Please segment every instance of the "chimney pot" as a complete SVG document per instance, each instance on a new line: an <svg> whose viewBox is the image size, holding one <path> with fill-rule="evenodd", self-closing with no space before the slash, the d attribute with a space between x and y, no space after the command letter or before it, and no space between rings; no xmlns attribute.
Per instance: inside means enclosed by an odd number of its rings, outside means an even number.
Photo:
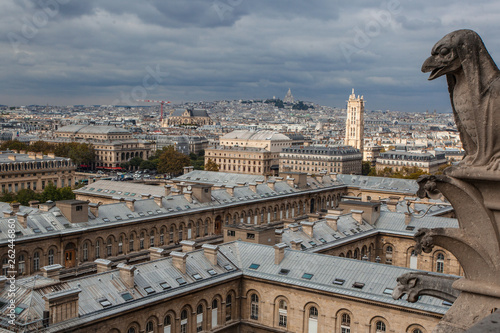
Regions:
<svg viewBox="0 0 500 333"><path fill-rule="evenodd" d="M191 252L195 250L196 248L196 242L187 240L184 240L179 243L182 245L182 251L183 253L187 252Z"/></svg>
<svg viewBox="0 0 500 333"><path fill-rule="evenodd" d="M134 279L134 272L137 268L134 266L127 265L123 263L119 263L117 267L119 270L120 278L127 288L131 289L134 288L135 284Z"/></svg>
<svg viewBox="0 0 500 333"><path fill-rule="evenodd" d="M313 230L314 228L315 222L313 221L304 221L302 222L301 223L302 229L309 237L314 238Z"/></svg>
<svg viewBox="0 0 500 333"><path fill-rule="evenodd" d="M359 225L363 224L363 220L362 216L364 212L363 210L351 210L352 216L356 221Z"/></svg>
<svg viewBox="0 0 500 333"><path fill-rule="evenodd" d="M179 252L175 251L173 251L169 254L172 258L172 263L178 270L184 274L186 273L186 263L188 254L186 253Z"/></svg>
<svg viewBox="0 0 500 333"><path fill-rule="evenodd" d="M284 258L285 254L285 248L289 247L284 243L280 243L275 245L274 244L275 254L275 265L279 265Z"/></svg>
<svg viewBox="0 0 500 333"><path fill-rule="evenodd" d="M133 212L134 212L135 208L135 201L137 200L133 199L126 199L126 201L125 201L128 208Z"/></svg>
<svg viewBox="0 0 500 333"><path fill-rule="evenodd" d="M296 239L291 241L290 241L293 250L300 250L298 251L302 250L301 245L303 241L300 239Z"/></svg>
<svg viewBox="0 0 500 333"><path fill-rule="evenodd" d="M329 227L333 229L334 231L338 231L338 227L337 223L339 218L339 216L328 215L324 218L326 218L326 221Z"/></svg>
<svg viewBox="0 0 500 333"><path fill-rule="evenodd" d="M112 261L105 259L99 258L94 261L97 267L97 273L100 273L108 271L112 269Z"/></svg>
<svg viewBox="0 0 500 333"><path fill-rule="evenodd" d="M204 252L205 257L210 261L213 266L217 265L217 256L219 247L215 245L209 244L203 244L202 248Z"/></svg>

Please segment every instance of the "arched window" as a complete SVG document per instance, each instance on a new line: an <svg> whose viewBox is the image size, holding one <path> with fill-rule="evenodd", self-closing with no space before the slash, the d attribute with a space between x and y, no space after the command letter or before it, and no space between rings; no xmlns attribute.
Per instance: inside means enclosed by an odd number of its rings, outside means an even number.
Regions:
<svg viewBox="0 0 500 333"><path fill-rule="evenodd" d="M218 326L218 303L217 299L214 299L212 302L212 329Z"/></svg>
<svg viewBox="0 0 500 333"><path fill-rule="evenodd" d="M110 237L107 241L107 257L113 256L112 255L112 240Z"/></svg>
<svg viewBox="0 0 500 333"><path fill-rule="evenodd" d="M18 271L19 275L23 275L25 272L25 258L23 254L20 254L18 258Z"/></svg>
<svg viewBox="0 0 500 333"><path fill-rule="evenodd" d="M179 226L178 239L180 241L184 240L183 239L183 226L182 224Z"/></svg>
<svg viewBox="0 0 500 333"><path fill-rule="evenodd" d="M197 315L196 322L197 320L196 328L196 332L200 332L203 331L203 305L199 304L201 305L198 305L196 313L197 313Z"/></svg>
<svg viewBox="0 0 500 333"><path fill-rule="evenodd" d="M95 256L96 258L100 258L100 241L98 240L96 240L95 249Z"/></svg>
<svg viewBox="0 0 500 333"><path fill-rule="evenodd" d="M259 298L256 294L252 294L251 297L251 314L250 318L256 320L258 320L259 310L259 306L258 301L259 303Z"/></svg>
<svg viewBox="0 0 500 333"><path fill-rule="evenodd" d="M136 333L136 331L134 327L130 327L127 331L127 333Z"/></svg>
<svg viewBox="0 0 500 333"><path fill-rule="evenodd" d="M165 228L161 228L160 233L160 246L163 246L164 244L164 238Z"/></svg>
<svg viewBox="0 0 500 333"><path fill-rule="evenodd" d="M196 237L200 237L200 222L197 222L196 227Z"/></svg>
<svg viewBox="0 0 500 333"><path fill-rule="evenodd" d="M171 333L172 329L172 317L169 315L167 315L164 319L164 333Z"/></svg>
<svg viewBox="0 0 500 333"><path fill-rule="evenodd" d="M48 252L48 265L53 265L54 263L54 250L52 249L51 248Z"/></svg>
<svg viewBox="0 0 500 333"><path fill-rule="evenodd" d="M278 326L287 328L287 303L285 300L281 300L279 301L278 316L279 314L278 322Z"/></svg>
<svg viewBox="0 0 500 333"><path fill-rule="evenodd" d="M436 259L437 257L436 264L436 272L443 273L444 271L444 258L445 258L443 253L438 253Z"/></svg>
<svg viewBox="0 0 500 333"><path fill-rule="evenodd" d="M187 228L187 237L188 241L190 239L192 239L192 224L190 223L188 223Z"/></svg>
<svg viewBox="0 0 500 333"><path fill-rule="evenodd" d="M379 333L386 332L386 327L385 323L381 321L377 321L376 324L376 333Z"/></svg>
<svg viewBox="0 0 500 333"><path fill-rule="evenodd" d="M173 243L174 239L174 227L172 226L170 227L169 238L169 243Z"/></svg>
<svg viewBox="0 0 500 333"><path fill-rule="evenodd" d="M130 235L129 244L129 252L133 252L134 250L134 235Z"/></svg>
<svg viewBox="0 0 500 333"><path fill-rule="evenodd" d="M354 259L358 259L358 249L355 249L353 253L353 257Z"/></svg>
<svg viewBox="0 0 500 333"><path fill-rule="evenodd" d="M204 230L204 234L205 236L208 235L208 227L209 221L207 221L209 220L205 221Z"/></svg>
<svg viewBox="0 0 500 333"><path fill-rule="evenodd" d="M412 330L412 333L423 333L421 329L417 328L416 328Z"/></svg>
<svg viewBox="0 0 500 333"><path fill-rule="evenodd" d="M349 314L345 313L343 313L341 319L341 333L349 333L351 332L350 328L351 324L351 319Z"/></svg>
<svg viewBox="0 0 500 333"><path fill-rule="evenodd" d="M318 312L317 308L313 306L309 309L308 328L308 333L317 333L318 329Z"/></svg>
<svg viewBox="0 0 500 333"><path fill-rule="evenodd" d="M34 253L33 262L33 269L35 272L39 270L40 268L40 255L38 251Z"/></svg>
<svg viewBox="0 0 500 333"><path fill-rule="evenodd" d="M181 320L180 333L187 333L188 327L188 314L187 310L183 310L181 313Z"/></svg>
<svg viewBox="0 0 500 333"><path fill-rule="evenodd" d="M146 333L154 333L154 325L152 321L148 321L146 325Z"/></svg>
<svg viewBox="0 0 500 333"><path fill-rule="evenodd" d="M118 249L118 253L121 254L123 253L123 236L120 236L119 238Z"/></svg>
<svg viewBox="0 0 500 333"><path fill-rule="evenodd" d="M386 254L391 254L393 253L393 249L392 246L387 246L386 249Z"/></svg>
<svg viewBox="0 0 500 333"><path fill-rule="evenodd" d="M145 238L144 232L141 232L140 235L140 250L144 249L144 236Z"/></svg>
<svg viewBox="0 0 500 333"><path fill-rule="evenodd" d="M232 299L231 295L228 295L226 298L226 321L230 321L232 317Z"/></svg>
<svg viewBox="0 0 500 333"><path fill-rule="evenodd" d="M389 245L389 246L386 247L386 264L392 265L393 251L393 247Z"/></svg>
<svg viewBox="0 0 500 333"><path fill-rule="evenodd" d="M150 233L150 247L154 247L155 245L155 237L153 229Z"/></svg>

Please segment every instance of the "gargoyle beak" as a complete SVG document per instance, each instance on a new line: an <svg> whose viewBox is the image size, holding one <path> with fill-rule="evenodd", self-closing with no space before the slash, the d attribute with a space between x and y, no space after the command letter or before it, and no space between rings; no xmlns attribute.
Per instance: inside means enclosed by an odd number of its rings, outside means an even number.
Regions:
<svg viewBox="0 0 500 333"><path fill-rule="evenodd" d="M427 58L425 62L423 64L421 70L424 73L431 72L430 76L429 76L428 80L432 80L442 75L442 71L444 70L446 66L443 66L443 64L436 60L435 56L430 56L432 57Z"/></svg>

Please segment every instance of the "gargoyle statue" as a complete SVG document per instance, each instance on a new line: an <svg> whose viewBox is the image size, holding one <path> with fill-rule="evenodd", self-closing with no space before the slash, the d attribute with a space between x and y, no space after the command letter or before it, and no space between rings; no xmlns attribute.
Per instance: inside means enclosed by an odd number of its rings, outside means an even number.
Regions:
<svg viewBox="0 0 500 333"><path fill-rule="evenodd" d="M435 297L453 303L461 292L452 288L452 283L459 278L438 276L422 272L409 272L397 278L398 283L392 294L393 299L400 299L404 294L408 295L407 300L412 303L417 302L420 296L426 295Z"/></svg>
<svg viewBox="0 0 500 333"><path fill-rule="evenodd" d="M466 155L460 164L479 166L485 166L489 170L500 170L500 79L500 72L485 47L478 34L470 30L458 30L448 34L435 44L432 49L431 56L423 63L422 72L430 72L429 81L446 74L449 92L455 120Z"/></svg>

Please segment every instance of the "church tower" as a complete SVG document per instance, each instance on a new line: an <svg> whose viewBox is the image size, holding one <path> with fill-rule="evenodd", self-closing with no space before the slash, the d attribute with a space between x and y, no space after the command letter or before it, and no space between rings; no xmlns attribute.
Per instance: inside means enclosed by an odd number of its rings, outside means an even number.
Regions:
<svg viewBox="0 0 500 333"><path fill-rule="evenodd" d="M291 90L290 87L284 99L283 100L284 104L285 103L293 104L294 103L294 99L292 93L291 94Z"/></svg>
<svg viewBox="0 0 500 333"><path fill-rule="evenodd" d="M355 98L354 89L352 89L352 93L349 97L347 105L346 135L345 140L345 144L356 148L363 152L364 126L364 103L363 96Z"/></svg>

